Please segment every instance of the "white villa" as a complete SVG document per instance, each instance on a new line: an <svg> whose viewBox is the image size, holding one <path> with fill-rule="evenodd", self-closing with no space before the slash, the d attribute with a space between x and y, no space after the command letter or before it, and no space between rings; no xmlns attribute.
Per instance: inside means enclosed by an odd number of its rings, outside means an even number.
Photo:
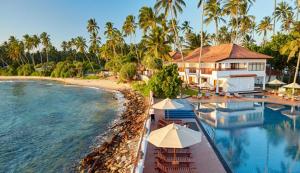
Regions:
<svg viewBox="0 0 300 173"><path fill-rule="evenodd" d="M262 84L262 89L265 90L266 78L266 60L272 57L266 55L251 51L246 48L239 46L235 44L223 44L216 46L210 46L204 47L202 51L201 64L201 82L205 81L214 86L217 94L219 91L230 92L243 92L254 91L255 87L255 84ZM189 84L195 83L196 85L198 82L197 77L199 74L199 54L200 48L193 51L186 56L183 62L178 53L171 54L174 63L178 64L180 77Z"/></svg>

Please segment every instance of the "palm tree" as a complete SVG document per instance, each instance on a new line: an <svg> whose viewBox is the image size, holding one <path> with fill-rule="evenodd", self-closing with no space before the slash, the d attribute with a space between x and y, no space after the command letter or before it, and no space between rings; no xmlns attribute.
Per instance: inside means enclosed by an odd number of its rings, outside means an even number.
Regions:
<svg viewBox="0 0 300 173"><path fill-rule="evenodd" d="M162 28L158 27L153 29L152 29L149 34L144 36L142 42L146 49L146 54L150 55L155 58L160 58L165 61L166 61L170 60L170 56L169 54L170 50L170 46L166 43L168 43L165 39L165 34L167 34L163 32Z"/></svg>
<svg viewBox="0 0 300 173"><path fill-rule="evenodd" d="M20 60L22 65L23 64L26 62L22 59L22 57L21 56L23 52L24 48L24 45L13 36L10 36L8 43L8 55L11 60L14 61L18 62L20 65Z"/></svg>
<svg viewBox="0 0 300 173"><path fill-rule="evenodd" d="M49 50L51 47L50 36L45 32L43 32L40 36L41 42L44 47L45 53L46 51L46 56L47 62L47 64L49 60L48 55Z"/></svg>
<svg viewBox="0 0 300 173"><path fill-rule="evenodd" d="M101 39L98 35L99 29L100 29L95 19L90 19L88 20L87 29L88 33L89 31L90 37L90 49L91 53L94 53L96 55L99 48L100 41Z"/></svg>
<svg viewBox="0 0 300 173"><path fill-rule="evenodd" d="M63 50L63 52L66 52L68 48L68 42L64 41L61 43L61 47Z"/></svg>
<svg viewBox="0 0 300 173"><path fill-rule="evenodd" d="M76 39L75 37L75 45L78 52L84 54L84 55L87 59L94 73L94 69L92 64L89 58L86 53L87 44L86 43L86 39L80 36L79 35Z"/></svg>
<svg viewBox="0 0 300 173"><path fill-rule="evenodd" d="M138 22L141 29L142 29L145 35L149 29L153 29L152 30L157 27L157 23L158 19L154 12L153 12L152 8L148 7L142 7L139 11L139 22Z"/></svg>
<svg viewBox="0 0 300 173"><path fill-rule="evenodd" d="M232 42L236 42L238 37L240 22L239 20L241 15L246 15L245 13L249 11L249 9L255 0L228 0L227 3L225 3L224 7L225 13L229 14L231 17L231 23L233 24L234 36L232 40Z"/></svg>
<svg viewBox="0 0 300 173"><path fill-rule="evenodd" d="M26 51L25 51L25 55L26 59L28 59L26 55L28 53L31 58L33 64L35 67L35 62L33 56L31 55L31 51L33 48L33 41L32 37L31 37L27 34L26 33L23 37L24 39L23 41L25 50L28 50Z"/></svg>
<svg viewBox="0 0 300 173"><path fill-rule="evenodd" d="M257 27L257 31L259 34L259 35L263 34L263 44L265 44L267 37L267 32L272 30L272 26L273 27L271 23L271 17L264 17L261 21Z"/></svg>
<svg viewBox="0 0 300 173"><path fill-rule="evenodd" d="M131 44L134 44L136 54L138 62L139 65L139 59L137 51L137 48L135 43L135 39L136 35L135 36L137 25L137 23L135 21L135 17L132 15L128 15L130 16L127 16L123 25L123 33L124 33L126 37L130 37L130 40ZM132 40L134 40L134 43L132 43Z"/></svg>
<svg viewBox="0 0 300 173"><path fill-rule="evenodd" d="M159 11L163 10L164 12L165 18L167 18L170 12L171 17L171 21L173 29L173 31L175 35L175 39L176 45L180 52L181 56L182 62L184 62L184 59L181 46L179 39L178 32L174 21L176 20L178 12L180 12L180 14L183 10L183 6L184 8L186 5L184 1L185 0L156 0L154 7L157 11Z"/></svg>
<svg viewBox="0 0 300 173"><path fill-rule="evenodd" d="M184 21L182 24L181 29L185 34L188 33L190 33L192 29L191 25L190 27L190 22L188 21Z"/></svg>
<svg viewBox="0 0 300 173"><path fill-rule="evenodd" d="M200 34L197 34L193 32L191 32L186 34L186 39L185 37L187 44L185 47L189 50L193 50L197 48L199 48L199 46L201 43L201 39ZM203 35L203 46L207 46L211 44L211 37L209 33L208 35L208 33L204 31L203 33L202 31Z"/></svg>
<svg viewBox="0 0 300 173"><path fill-rule="evenodd" d="M285 19L286 20L288 17L293 15L292 7L287 4L289 3L284 2L280 2L276 8L275 7L274 18L278 21L280 20L283 24Z"/></svg>
<svg viewBox="0 0 300 173"><path fill-rule="evenodd" d="M104 33L105 36L106 34L107 42L111 47L112 47L114 55L115 58L116 55L116 46L115 42L114 37L116 31L116 27L115 29L112 22L107 22L105 27L106 29Z"/></svg>
<svg viewBox="0 0 300 173"><path fill-rule="evenodd" d="M281 53L284 54L288 53L288 60L289 62L292 58L297 56L296 54L298 53L297 65L296 66L295 74L293 83L295 84L297 79L297 77L299 73L300 55L300 33L296 31L295 31L291 33L291 34L293 38L294 39L286 43L287 44L283 46L281 50ZM295 88L293 86L292 91L292 96L294 97L295 92Z"/></svg>
<svg viewBox="0 0 300 173"><path fill-rule="evenodd" d="M32 36L33 47L37 50L39 47L41 41L39 37L35 34ZM40 50L39 52L41 59L42 57L40 53Z"/></svg>
<svg viewBox="0 0 300 173"><path fill-rule="evenodd" d="M213 20L215 24L215 28L216 38L218 38L219 34L218 32L219 24L222 22L226 23L224 18L222 18L223 13L221 8L221 4L219 0L210 0L206 3L205 7L204 12L205 10L204 14L206 17L207 18L203 21L207 24L211 23ZM218 40L216 40L217 45L218 44Z"/></svg>
<svg viewBox="0 0 300 173"><path fill-rule="evenodd" d="M281 27L282 31L286 31L288 33L290 32L292 24L294 23L294 17L293 13L292 13L288 14L288 15L284 20L283 18L282 25L282 29Z"/></svg>

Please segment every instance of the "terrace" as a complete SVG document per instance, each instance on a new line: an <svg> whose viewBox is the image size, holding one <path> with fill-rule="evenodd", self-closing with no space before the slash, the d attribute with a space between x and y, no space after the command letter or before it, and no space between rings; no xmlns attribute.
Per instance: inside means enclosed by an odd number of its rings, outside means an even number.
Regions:
<svg viewBox="0 0 300 173"><path fill-rule="evenodd" d="M223 173L227 172L224 167L222 163L212 147L209 141L202 130L201 126L198 121L194 118L187 117L181 119L180 113L171 115L180 117L176 119L172 118L172 120L176 120L188 125L191 129L201 132L202 136L201 142L190 147L189 146L189 151L191 154L191 167L193 170L193 172L202 173L215 172L219 173ZM146 173L151 173L155 172L155 168L157 165L155 161L157 154L157 150L155 146L148 142L145 159L144 167L143 172ZM151 123L150 130L151 131L158 129L161 125L159 122L164 119L165 112L160 110L155 110L156 117L155 121ZM182 110L183 112L192 111L185 108Z"/></svg>

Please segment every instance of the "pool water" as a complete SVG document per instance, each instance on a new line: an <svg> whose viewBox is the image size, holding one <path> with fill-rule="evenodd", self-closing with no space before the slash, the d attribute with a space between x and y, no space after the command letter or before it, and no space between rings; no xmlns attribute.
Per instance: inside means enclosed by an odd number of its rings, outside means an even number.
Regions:
<svg viewBox="0 0 300 173"><path fill-rule="evenodd" d="M73 86L66 86L60 83L41 81L11 81L7 82L0 82L0 173L53 173L72 172L77 162L89 152L96 141L96 137L105 132L108 126L116 117L118 113L118 101L113 99L114 94L106 91L88 88Z"/></svg>
<svg viewBox="0 0 300 173"><path fill-rule="evenodd" d="M226 162L234 173L286 173L300 173L300 119L297 117L289 117L282 114L281 111L292 109L288 106L284 106L284 108L276 111L268 108L268 103L238 102L219 103L218 104L214 103L201 105L202 108L215 107L215 111L208 113L204 113L200 115L201 120L204 127L214 142L217 148Z"/></svg>

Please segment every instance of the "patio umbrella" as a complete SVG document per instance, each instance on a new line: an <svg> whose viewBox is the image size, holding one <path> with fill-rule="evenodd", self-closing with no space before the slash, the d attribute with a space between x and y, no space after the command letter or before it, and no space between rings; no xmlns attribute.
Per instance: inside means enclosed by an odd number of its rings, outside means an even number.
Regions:
<svg viewBox="0 0 300 173"><path fill-rule="evenodd" d="M287 85L282 86L285 88L291 88L300 89L300 85L297 83L291 83Z"/></svg>
<svg viewBox="0 0 300 173"><path fill-rule="evenodd" d="M153 105L152 104L152 108L156 109L167 110L167 114L168 112L168 110L172 110L182 108L185 106L171 99L167 98L168 99L164 99L164 100Z"/></svg>
<svg viewBox="0 0 300 173"><path fill-rule="evenodd" d="M267 83L270 85L282 85L287 84L277 79L276 79L274 80L273 80Z"/></svg>
<svg viewBox="0 0 300 173"><path fill-rule="evenodd" d="M168 148L174 148L174 160L175 162L176 152L176 148L183 148L188 147L201 142L201 133L197 131L191 129L177 124L172 123L172 124L166 126L162 128L152 131L149 136L148 141L157 147Z"/></svg>

